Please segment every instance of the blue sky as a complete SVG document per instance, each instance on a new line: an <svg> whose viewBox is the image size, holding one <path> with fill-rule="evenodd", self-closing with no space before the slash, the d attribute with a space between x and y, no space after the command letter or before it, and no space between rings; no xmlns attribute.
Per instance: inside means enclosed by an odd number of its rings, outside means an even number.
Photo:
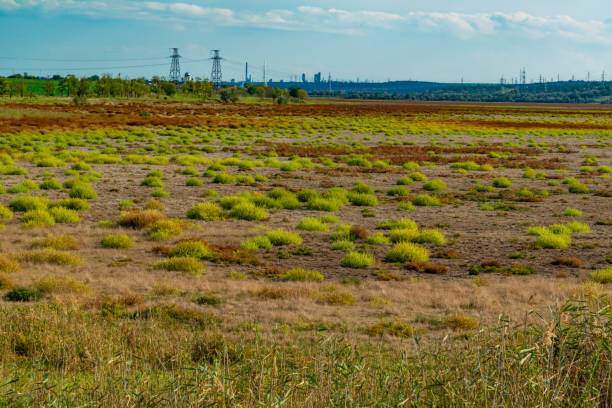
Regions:
<svg viewBox="0 0 612 408"><path fill-rule="evenodd" d="M183 57L182 69L202 78L210 76L209 50L218 48L226 59L223 63L224 80L243 78L244 62L248 60L254 80L260 80L265 60L269 79L286 79L304 72L310 77L318 70L337 79L386 80L412 79L451 82L497 82L502 75L508 79L516 76L524 65L528 80L553 77L585 79L589 72L592 79L600 78L603 70L608 70L612 80L612 2L597 0L569 1L563 0L465 1L433 0L374 1L356 0L303 1L285 0L182 0L178 1L90 0L0 0L0 76L25 71L37 75L72 72L80 76L107 72L129 77L167 75L169 48L178 46Z"/></svg>

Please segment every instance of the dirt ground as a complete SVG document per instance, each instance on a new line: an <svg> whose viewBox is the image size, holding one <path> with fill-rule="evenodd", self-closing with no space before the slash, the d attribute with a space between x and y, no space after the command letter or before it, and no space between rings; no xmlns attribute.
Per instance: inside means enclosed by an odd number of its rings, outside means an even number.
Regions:
<svg viewBox="0 0 612 408"><path fill-rule="evenodd" d="M269 181L250 185L214 183L212 178L202 176L207 166L195 164L202 186L186 186L185 166L140 164L90 164L103 178L92 184L98 194L78 224L59 224L45 228L23 228L20 213L3 224L0 253L14 257L28 249L32 241L50 234L68 234L79 239L78 255L86 261L75 267L22 263L22 270L9 276L19 286L29 286L48 274L77 279L92 289L89 294L50 293L48 301L79 303L88 309L102 296L139 298L137 304L177 303L200 309L214 308L192 302L195 294L212 294L223 299L214 312L241 321L254 319L268 322L322 322L339 326L363 326L389 317L431 328L434 320L453 313L464 313L492 326L501 312L519 320L529 310L559 304L596 269L603 269L612 255L612 182L595 168L612 164L610 140L604 134L612 128L611 111L599 106L505 106L460 104L360 103L307 104L286 106L153 103L111 103L99 101L88 106L16 103L0 105L0 134L63 132L67 130L147 128L157 135L153 145L171 136L156 133L169 127L203 129L216 135L201 145L215 145L215 152L198 154L213 161L239 154L241 159L260 160L274 150L282 163L294 154L312 159L316 167L287 172L267 165L244 171L228 164L227 173L268 176ZM189 207L208 200L203 192L213 189L222 197L246 191L266 193L279 186L293 192L311 188L323 192L334 186L350 190L358 180L374 188L380 205L373 207L347 205L334 213L344 223L359 226L373 234L384 220L410 218L423 229L438 228L448 241L445 245L424 244L432 256L429 262L449 268L446 274L434 275L411 270L402 264L383 261L393 245L366 245L359 241L356 246L375 257L375 264L366 268L347 268L340 265L347 251L331 249L330 232L298 231L295 226L305 217L319 217L328 213L305 209L270 209L267 221L227 219L220 221L193 221L197 228L187 229L182 236L161 243L148 240L146 230L98 227L99 220L117 220L121 213L118 202L131 199L140 208L150 199L152 188L140 184L151 170L161 170L169 197L158 199L166 205L166 217L185 219ZM256 251L260 265L206 262L202 278L151 268L151 264L165 258L153 249L161 245L171 246L183 238L199 238L216 247L229 246L237 248L247 239L276 227L299 232L310 255L278 256L292 247ZM536 237L525 234L529 226L545 226L575 221L588 224L591 232L573 234L571 246L565 249L543 249L533 245ZM464 129L455 133L433 131L414 134L363 133L351 126L343 128L337 123L370 119L381 122L434 123ZM23 147L5 148L18 166L29 171L29 175L0 175L5 190L27 179L41 181L49 171L61 183L73 178L64 174L72 163L59 167L39 167L30 161ZM439 192L425 191L423 181L408 185L409 196L399 198L385 194L400 178L414 172L400 166L407 161L419 161L419 171L430 180L443 180L448 188ZM283 118L292 126L326 118L334 119L335 133L323 141L301 129L299 137L290 137L277 127L277 118ZM280 282L262 277L264 270L288 270L298 267L320 271L325 277L325 284ZM534 268L534 275L481 274L476 281L469 268L494 260L503 268L519 263ZM354 305L325 304L313 294L329 283L356 296ZM135 248L105 249L99 243L105 235L124 231L135 240ZM409 200L420 194L439 195L442 206L417 206L412 212L397 209L398 202ZM386 160L392 165L382 168L347 165L344 156L351 153L368 154L371 161ZM495 178L504 176L513 182L505 197L501 190L474 194L475 184L490 186ZM146 155L147 141L110 140L110 146L128 147L118 154L136 153ZM589 194L569 194L565 184L550 185L573 176L589 187ZM451 164L464 161L493 165L494 171L458 171ZM232 135L242 130L258 134L256 140L226 144L218 137ZM275 299L257 297L263 287L289 287L291 293ZM47 195L50 200L65 198L67 190L31 190L30 195ZM548 190L548 196L522 199L514 194L524 188L534 191ZM580 259L580 267L565 267L552 264L559 257ZM526 166L546 173L545 178L523 177ZM581 210L582 217L559 217L568 206ZM434 253L451 249L458 254L456 259L435 258ZM594 171L586 173L581 168L589 157L595 157ZM337 161L338 167L320 166L322 156ZM0 195L0 203L6 206L19 194ZM505 204L494 210L480 210L480 203ZM245 280L228 279L228 272L241 272ZM99 146L81 146L68 149L87 151ZM492 152L508 153L502 158L491 157ZM173 289L160 295L159 285ZM389 144L391 136L403 143ZM359 142L363 148L356 149L349 144ZM198 143L184 148L198 150Z"/></svg>

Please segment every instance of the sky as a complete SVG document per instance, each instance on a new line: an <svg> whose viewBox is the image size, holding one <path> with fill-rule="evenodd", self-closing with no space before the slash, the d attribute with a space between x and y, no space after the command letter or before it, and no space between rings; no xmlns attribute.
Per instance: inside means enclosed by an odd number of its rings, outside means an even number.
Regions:
<svg viewBox="0 0 612 408"><path fill-rule="evenodd" d="M154 0L0 0L0 76L24 71L39 76L72 73L81 76L106 73L132 78L169 75L170 47L178 47L181 55L181 71L203 78L210 77L212 48L221 50L223 80L244 79L244 64L248 61L253 80L261 82L265 63L267 79L286 81L305 73L310 80L317 71L325 78L356 81L416 80L445 82L499 82L502 76L510 82L524 66L528 82L543 79L600 79L605 69L612 80L612 2L608 0L515 0L511 2L490 0L329 0L325 1L305 0Z"/></svg>

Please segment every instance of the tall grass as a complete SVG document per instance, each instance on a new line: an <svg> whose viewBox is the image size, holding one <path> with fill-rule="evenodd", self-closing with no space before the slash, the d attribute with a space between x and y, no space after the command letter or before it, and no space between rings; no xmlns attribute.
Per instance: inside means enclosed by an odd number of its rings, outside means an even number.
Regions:
<svg viewBox="0 0 612 408"><path fill-rule="evenodd" d="M512 325L501 318L497 329L475 331L466 341L464 336L450 336L447 341L433 346L421 346L417 334L403 340L412 347L386 348L377 337L365 342L350 333L313 332L308 335L296 332L291 341L276 341L272 335L262 334L256 325L246 325L237 331L221 335L219 318L177 307L150 309L135 313L122 311L121 307L106 301L105 318L65 307L38 305L0 309L0 373L7 379L0 390L0 406L103 406L108 407L175 406L191 407L210 406L230 407L254 405L282 407L372 406L387 407L407 406L467 406L471 407L542 406L609 407L612 402L611 363L612 325L608 311L600 305L578 302L565 305L541 324Z"/></svg>

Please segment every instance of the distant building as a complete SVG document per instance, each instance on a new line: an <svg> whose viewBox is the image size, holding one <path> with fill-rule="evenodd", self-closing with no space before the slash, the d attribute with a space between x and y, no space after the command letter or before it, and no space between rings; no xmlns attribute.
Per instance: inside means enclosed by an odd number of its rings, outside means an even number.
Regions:
<svg viewBox="0 0 612 408"><path fill-rule="evenodd" d="M303 83L307 83L306 74L304 73L302 73L302 81Z"/></svg>
<svg viewBox="0 0 612 408"><path fill-rule="evenodd" d="M192 76L187 72L185 72L184 77L184 82L187 82L192 80Z"/></svg>
<svg viewBox="0 0 612 408"><path fill-rule="evenodd" d="M321 72L318 72L318 73L314 75L314 82L318 84L319 83L321 83Z"/></svg>

